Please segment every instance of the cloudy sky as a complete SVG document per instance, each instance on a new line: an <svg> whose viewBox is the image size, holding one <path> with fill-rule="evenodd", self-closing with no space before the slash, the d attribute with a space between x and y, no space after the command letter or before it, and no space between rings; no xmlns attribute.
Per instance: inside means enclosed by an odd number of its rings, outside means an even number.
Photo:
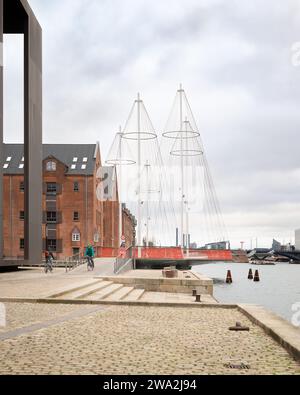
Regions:
<svg viewBox="0 0 300 395"><path fill-rule="evenodd" d="M99 140L105 158L116 129L124 124L137 91L141 93L158 133L163 130L178 85L183 82L199 126L230 238L236 247L242 239L249 248L251 239L258 237L259 245L269 246L273 237L286 242L293 241L293 231L300 226L300 55L300 0L254 0L250 2L233 0L29 0L43 28L44 40L44 143L92 143ZM21 95L21 40L11 37L6 40L4 62L10 70L5 73L5 141L20 141L22 103L15 98Z"/></svg>

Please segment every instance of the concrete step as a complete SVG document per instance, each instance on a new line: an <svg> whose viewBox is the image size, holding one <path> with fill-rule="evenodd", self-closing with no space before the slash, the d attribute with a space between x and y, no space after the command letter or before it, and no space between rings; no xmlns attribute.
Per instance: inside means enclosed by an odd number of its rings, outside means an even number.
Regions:
<svg viewBox="0 0 300 395"><path fill-rule="evenodd" d="M117 284L111 283L111 285L110 285L104 289L98 291L90 295L84 298L87 300L102 300L108 297L120 289L124 287L123 286L122 284Z"/></svg>
<svg viewBox="0 0 300 395"><path fill-rule="evenodd" d="M113 283L112 282L104 281L99 281L99 282L90 286L88 286L80 290L72 292L63 295L58 299L83 299L89 295L109 286Z"/></svg>
<svg viewBox="0 0 300 395"><path fill-rule="evenodd" d="M96 280L88 279L90 280L82 281L81 281L75 284L72 285L74 286L67 286L59 289L53 294L47 297L50 298L58 298L66 294L73 292L78 291L89 286L91 286L101 282L103 282L103 280L101 279Z"/></svg>
<svg viewBox="0 0 300 395"><path fill-rule="evenodd" d="M145 290L143 289L134 289L122 300L133 302L131 301L136 301L140 300L145 293Z"/></svg>
<svg viewBox="0 0 300 395"><path fill-rule="evenodd" d="M123 287L116 291L112 294L104 299L106 300L115 301L119 301L123 300L126 296L130 294L134 288L132 287L127 287L123 286Z"/></svg>

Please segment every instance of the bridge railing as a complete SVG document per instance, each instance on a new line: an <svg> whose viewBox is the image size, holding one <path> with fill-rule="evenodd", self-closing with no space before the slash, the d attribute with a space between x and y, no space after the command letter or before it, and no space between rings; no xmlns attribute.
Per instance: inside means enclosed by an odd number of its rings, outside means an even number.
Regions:
<svg viewBox="0 0 300 395"><path fill-rule="evenodd" d="M119 255L116 259L114 265L114 274L118 274L125 270L132 270L134 267L133 261L134 259L134 254L133 247L129 247L128 249L121 251Z"/></svg>

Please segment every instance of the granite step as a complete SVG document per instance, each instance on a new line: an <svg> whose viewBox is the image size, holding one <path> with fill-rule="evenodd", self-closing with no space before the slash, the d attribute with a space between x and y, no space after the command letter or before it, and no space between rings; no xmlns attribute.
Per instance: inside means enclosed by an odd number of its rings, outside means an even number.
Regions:
<svg viewBox="0 0 300 395"><path fill-rule="evenodd" d="M122 284L116 284L112 283L108 286L104 288L106 289L99 290L96 292L85 297L84 299L89 300L97 301L98 300L102 300L110 296L115 292L124 287L123 286Z"/></svg>
<svg viewBox="0 0 300 395"><path fill-rule="evenodd" d="M88 279L90 280L85 281L81 281L72 285L73 286L66 286L55 291L55 293L50 295L45 296L45 297L50 298L58 298L68 293L78 291L82 289L88 287L86 286L91 286L103 281L102 279L94 280Z"/></svg>
<svg viewBox="0 0 300 395"><path fill-rule="evenodd" d="M122 300L133 291L134 288L133 287L129 287L123 286L123 287L116 291L112 294L109 296L105 298L105 300L114 301L120 301Z"/></svg>
<svg viewBox="0 0 300 395"><path fill-rule="evenodd" d="M58 298L61 299L83 299L90 295L107 287L111 285L113 283L111 282L105 281L101 281L97 283L74 292L70 292Z"/></svg>
<svg viewBox="0 0 300 395"><path fill-rule="evenodd" d="M143 289L134 289L122 300L126 301L131 302L140 300L145 293L145 290Z"/></svg>

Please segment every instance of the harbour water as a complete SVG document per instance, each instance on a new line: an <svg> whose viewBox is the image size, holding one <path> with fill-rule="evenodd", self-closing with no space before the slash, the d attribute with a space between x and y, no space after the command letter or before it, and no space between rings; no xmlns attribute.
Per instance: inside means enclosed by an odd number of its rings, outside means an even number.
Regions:
<svg viewBox="0 0 300 395"><path fill-rule="evenodd" d="M231 263L219 262L215 263L203 264L193 267L193 271L204 274L214 279L214 296L219 302L230 303L238 303L259 304L270 310L289 321L291 321L294 312L291 307L296 303L300 303L300 265L293 265L286 263L280 263L273 266L259 266L242 263ZM253 271L258 269L260 274L260 282L256 283L248 279L248 272L251 267ZM225 284L227 270L232 270L233 284Z"/></svg>

